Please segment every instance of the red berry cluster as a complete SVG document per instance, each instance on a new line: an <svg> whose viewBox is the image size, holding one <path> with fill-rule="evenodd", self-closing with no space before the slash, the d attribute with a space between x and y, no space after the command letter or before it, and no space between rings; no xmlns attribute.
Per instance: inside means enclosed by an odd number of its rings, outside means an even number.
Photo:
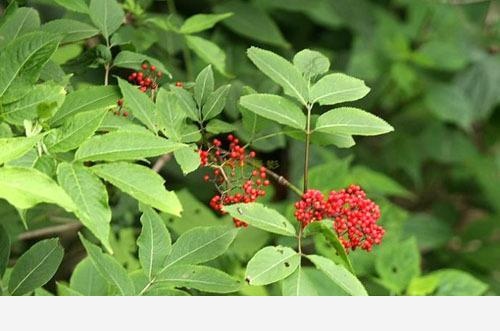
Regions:
<svg viewBox="0 0 500 331"><path fill-rule="evenodd" d="M267 179L266 168L262 166L257 170L253 166L248 164L247 160L255 158L256 155L254 151L247 152L245 148L241 146L239 140L230 134L226 137L229 143L228 151L222 148L222 143L219 139L214 139L211 146L206 150L199 149L200 161L202 166L213 168L213 175L205 175L203 180L213 182L220 193L211 198L210 207L224 215L224 213L222 209L224 205L229 205L237 203L248 203L253 202L267 193L263 188L267 186L271 183ZM241 227L247 227L246 223L233 217L234 226Z"/></svg>
<svg viewBox="0 0 500 331"><path fill-rule="evenodd" d="M139 86L140 91L145 92L149 90L156 90L158 87L158 80L163 76L162 72L157 70L156 66L152 65L150 67L147 63L143 63L141 67L143 71L138 71L134 72L128 76L128 81L134 84Z"/></svg>
<svg viewBox="0 0 500 331"><path fill-rule="evenodd" d="M373 244L380 244L385 232L383 228L376 223L380 217L380 208L371 200L366 197L366 193L358 186L354 185L350 185L347 189L343 189L338 192L331 191L327 200L320 191L314 190L309 190L303 195L302 199L295 204L295 216L304 227L311 222L331 217L334 221L334 228L338 235L341 242L347 251L350 249L354 250L359 247L367 251L371 251Z"/></svg>

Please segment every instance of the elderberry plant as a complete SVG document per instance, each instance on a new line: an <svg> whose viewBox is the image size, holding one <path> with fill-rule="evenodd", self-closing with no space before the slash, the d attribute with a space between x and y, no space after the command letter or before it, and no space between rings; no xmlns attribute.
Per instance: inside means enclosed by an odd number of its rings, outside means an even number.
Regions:
<svg viewBox="0 0 500 331"><path fill-rule="evenodd" d="M371 0L331 0L260 1L45 0L25 8L19 0L0 5L0 295L202 295L211 293L239 295L281 295L454 294L477 295L486 292L487 282L495 285L495 213L498 208L497 163L488 157L496 129L483 123L498 101L498 67L493 26L475 29L460 11L428 1L389 1L390 7ZM459 268L467 264L491 271L490 279L477 279ZM476 40L463 43L462 37L480 35L491 42L486 52ZM472 193L468 199L457 198L456 189L465 182ZM432 160L432 176L420 169L426 159ZM452 188L449 196L442 197L447 187L433 185L450 181ZM456 223L457 234L449 226L459 213L464 219ZM475 215L494 215L477 226ZM442 170L439 163L455 167L451 175ZM442 261L431 268L420 260ZM467 204L474 204L474 213L462 212ZM290 34L283 34L278 25L287 24ZM464 260L447 264L464 251ZM463 44L474 45L471 52L462 52ZM183 13L203 12L187 17Z"/></svg>

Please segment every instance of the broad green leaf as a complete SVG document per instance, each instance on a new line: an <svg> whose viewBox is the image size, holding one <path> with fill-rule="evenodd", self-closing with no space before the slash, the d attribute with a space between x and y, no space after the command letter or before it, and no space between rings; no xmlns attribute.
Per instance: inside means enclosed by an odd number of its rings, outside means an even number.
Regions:
<svg viewBox="0 0 500 331"><path fill-rule="evenodd" d="M224 211L228 213L233 217L241 220L253 226L266 231L287 236L295 236L296 232L293 226L285 217L275 210L267 207L259 203L239 203L237 204L229 205L223 207Z"/></svg>
<svg viewBox="0 0 500 331"><path fill-rule="evenodd" d="M63 258L64 250L56 238L43 240L38 242L25 252L17 261L10 275L8 290L11 295L24 295L45 284L54 276Z"/></svg>
<svg viewBox="0 0 500 331"><path fill-rule="evenodd" d="M192 94L183 88L177 87L172 87L171 89L177 96L180 107L183 111L186 116L195 121L200 120L200 115L194 99L193 98Z"/></svg>
<svg viewBox="0 0 500 331"><path fill-rule="evenodd" d="M229 293L238 291L241 286L241 282L233 278L227 274L217 269L205 266L193 265L177 265L166 270L159 275L157 280L162 284L167 284L171 286L191 288L206 292L217 293Z"/></svg>
<svg viewBox="0 0 500 331"><path fill-rule="evenodd" d="M415 238L410 238L401 242L392 242L382 245L378 254L375 260L375 268L385 285L391 290L401 293L409 284L412 279L420 274L420 256Z"/></svg>
<svg viewBox="0 0 500 331"><path fill-rule="evenodd" d="M134 160L141 159L170 153L185 146L184 144L174 142L154 135L148 132L128 131L120 130L101 135L94 136L82 143L75 155L75 160L80 161L105 161Z"/></svg>
<svg viewBox="0 0 500 331"><path fill-rule="evenodd" d="M29 90L29 92L20 99L14 102L4 105L2 110L0 112L7 122L18 125L23 125L24 120L43 119L49 119L57 109L61 107L64 101L66 93L64 87L57 85L52 82L47 82L45 83L36 85Z"/></svg>
<svg viewBox="0 0 500 331"><path fill-rule="evenodd" d="M212 42L206 39L197 36L187 35L186 38L186 42L189 48L195 52L202 60L208 63L213 65L217 71L226 76L230 76L229 75L226 70L226 57L225 53L219 46Z"/></svg>
<svg viewBox="0 0 500 331"><path fill-rule="evenodd" d="M168 91L164 89L160 89L156 98L156 111L158 118L160 129L166 136L174 141L181 141L182 135L180 131L183 124L187 116L187 115L181 108L180 100L178 95L171 91Z"/></svg>
<svg viewBox="0 0 500 331"><path fill-rule="evenodd" d="M230 13L225 13L223 14L199 14L189 17L183 24L180 28L180 33L187 34L197 33L211 28L217 23L233 15Z"/></svg>
<svg viewBox="0 0 500 331"><path fill-rule="evenodd" d="M298 267L301 259L299 254L289 247L277 246L268 246L257 252L248 263L245 276L247 282L251 285L265 285L273 283L285 278L292 274Z"/></svg>
<svg viewBox="0 0 500 331"><path fill-rule="evenodd" d="M404 237L409 237L414 236L417 241L419 249L427 251L440 248L446 245L453 237L453 232L450 224L431 214L419 213L414 213L404 223L402 231Z"/></svg>
<svg viewBox="0 0 500 331"><path fill-rule="evenodd" d="M146 55L139 53L124 50L119 53L113 60L113 66L117 67L134 69L135 70L141 70L141 65L146 62L157 67L157 71L161 72L164 74L170 75L169 71L165 67L162 62L156 59Z"/></svg>
<svg viewBox="0 0 500 331"><path fill-rule="evenodd" d="M57 19L48 22L41 27L41 30L53 33L58 33L63 35L61 42L69 43L89 38L98 34L99 30L90 25L76 20L68 19Z"/></svg>
<svg viewBox="0 0 500 331"><path fill-rule="evenodd" d="M360 99L367 95L370 90L362 80L340 73L333 73L323 77L312 86L310 93L310 103L318 103L321 105L331 105Z"/></svg>
<svg viewBox="0 0 500 331"><path fill-rule="evenodd" d="M309 99L307 82L295 66L280 56L272 52L254 47L250 47L247 51L247 55L250 59L258 68L261 71L284 89L284 93L293 97L305 106Z"/></svg>
<svg viewBox="0 0 500 331"><path fill-rule="evenodd" d="M35 145L41 139L42 135L36 135L38 136L25 137L0 138L0 165L6 162L20 158L22 156L32 149Z"/></svg>
<svg viewBox="0 0 500 331"><path fill-rule="evenodd" d="M196 170L200 165L200 159L199 154L196 149L196 146L187 146L177 150L173 152L177 162L181 168L184 175L186 175Z"/></svg>
<svg viewBox="0 0 500 331"><path fill-rule="evenodd" d="M304 131L306 126L306 117L298 106L294 103L281 96L269 94L252 94L241 97L240 104L244 107L260 116L297 129Z"/></svg>
<svg viewBox="0 0 500 331"><path fill-rule="evenodd" d="M33 32L24 35L18 38L7 46L0 55L0 98L2 98L9 88L14 84L16 79L21 82L27 84L36 82L44 65L50 58L56 50L59 44L60 36L44 32Z"/></svg>
<svg viewBox="0 0 500 331"><path fill-rule="evenodd" d="M0 279L2 278L4 274L7 267L8 261L9 263L10 251L11 241L9 236L5 228L0 224ZM1 293L1 288L0 290L0 295Z"/></svg>
<svg viewBox="0 0 500 331"><path fill-rule="evenodd" d="M223 24L235 32L245 37L264 43L276 46L284 47L288 48L289 46L275 22L267 15L267 13L252 3L232 0L216 5L214 9L217 13L230 12L235 14L233 16L223 21Z"/></svg>
<svg viewBox="0 0 500 331"><path fill-rule="evenodd" d="M187 292L173 288L167 284L167 286L163 285L160 282L160 284L152 286L151 288L146 291L143 295L148 296L188 296L191 295Z"/></svg>
<svg viewBox="0 0 500 331"><path fill-rule="evenodd" d="M88 6L86 2L81 0L51 0L53 1L67 9L76 12L86 14L88 14L89 10Z"/></svg>
<svg viewBox="0 0 500 331"><path fill-rule="evenodd" d="M75 149L79 146L86 140L93 135L95 131L99 128L104 118L108 111L104 109L97 110L79 113L65 120L61 128L56 129L48 134L44 141L49 151L55 153L59 153L69 151Z"/></svg>
<svg viewBox="0 0 500 331"><path fill-rule="evenodd" d="M170 253L172 248L170 235L162 219L151 207L145 206L141 207L143 213L140 220L142 225L142 230L140 235L137 240L139 260L144 271L149 280L152 280L161 269L164 266L165 260Z"/></svg>
<svg viewBox="0 0 500 331"><path fill-rule="evenodd" d="M451 269L442 269L444 270L439 270L430 274L438 279L437 288L434 295L443 296L447 295L462 296L475 296L482 295L488 289L488 285L464 271Z"/></svg>
<svg viewBox="0 0 500 331"><path fill-rule="evenodd" d="M313 234L317 233L322 234L329 244L333 247L340 257L348 270L355 275L355 273L352 265L343 246L340 242L337 235L333 231L333 225L331 221L324 221L320 222L313 222L308 225L307 226L304 231L304 236L308 236L309 234Z"/></svg>
<svg viewBox="0 0 500 331"><path fill-rule="evenodd" d="M99 28L106 40L112 34L121 26L124 21L125 15L123 10L119 3L115 0L91 0L89 7L89 14L91 19L95 26Z"/></svg>
<svg viewBox="0 0 500 331"><path fill-rule="evenodd" d="M199 107L203 106L206 102L209 96L214 90L214 75L212 69L210 65L206 66L198 75L195 82L194 89L194 97Z"/></svg>
<svg viewBox="0 0 500 331"><path fill-rule="evenodd" d="M466 130L470 129L474 119L476 110L473 106L470 101L458 87L452 85L438 84L433 84L424 99L425 105L437 118L443 121L456 124Z"/></svg>
<svg viewBox="0 0 500 331"><path fill-rule="evenodd" d="M170 214L179 216L182 211L182 207L175 193L165 189L164 184L164 179L151 169L135 164L124 162L113 162L115 163L97 164L90 169L100 177L109 182L124 192L129 194L136 199L145 204Z"/></svg>
<svg viewBox="0 0 500 331"><path fill-rule="evenodd" d="M282 285L282 295L287 296L317 296L318 294L313 284L306 273L302 269L300 265L299 265L295 272L283 280Z"/></svg>
<svg viewBox="0 0 500 331"><path fill-rule="evenodd" d="M84 225L101 241L108 251L112 251L109 241L110 232L111 212L108 202L108 194L106 188L100 180L91 172L81 165L66 163L60 163L57 169L57 178L60 185L73 200L77 206L75 213Z"/></svg>
<svg viewBox="0 0 500 331"><path fill-rule="evenodd" d="M451 71L452 72L457 71L463 68L468 64L470 55L467 51L465 44L452 42L441 39L438 40L434 39L425 43L417 50L413 53L412 60L416 63L424 67L432 69Z"/></svg>
<svg viewBox="0 0 500 331"><path fill-rule="evenodd" d="M196 227L182 234L172 247L172 252L167 258L164 265L164 270L169 268L174 265L179 264L196 264L209 261L224 253L235 238L239 230L235 228L229 228L225 226L214 226L212 227Z"/></svg>
<svg viewBox="0 0 500 331"><path fill-rule="evenodd" d="M56 204L62 207L68 211L74 211L76 207L73 201L58 184L45 174L32 168L10 167L0 168L0 183L3 183L0 187L0 197L5 199L17 208L22 209L27 209L32 207L39 203L43 202Z"/></svg>
<svg viewBox="0 0 500 331"><path fill-rule="evenodd" d="M157 129L155 125L156 113L155 105L151 99L144 93L140 92L138 88L133 86L126 81L122 79L118 78L118 83L124 99L124 106L130 109L132 113L135 117L149 128L152 132L157 132Z"/></svg>
<svg viewBox="0 0 500 331"><path fill-rule="evenodd" d="M108 294L108 290L109 286L106 280L99 272L94 265L89 257L86 257L78 264L71 275L70 284L70 288L86 296L104 296Z"/></svg>
<svg viewBox="0 0 500 331"><path fill-rule="evenodd" d="M382 119L372 114L356 108L346 107L340 107L326 112L318 118L314 130L331 134L352 135L358 135L369 136L382 134L393 131L395 129Z"/></svg>
<svg viewBox="0 0 500 331"><path fill-rule="evenodd" d="M308 255L307 257L318 269L322 271L336 284L344 290L349 294L355 296L366 296L368 295L362 283L350 272L343 266L335 264L333 261L324 257L316 255Z"/></svg>
<svg viewBox="0 0 500 331"><path fill-rule="evenodd" d="M202 110L202 115L203 121L205 121L215 117L220 114L223 110L225 106L228 93L229 93L230 85L223 85L209 95L207 100L205 104L203 105Z"/></svg>
<svg viewBox="0 0 500 331"><path fill-rule="evenodd" d="M80 89L67 95L62 106L54 115L52 119L52 124L57 125L63 122L66 118L78 113L92 110L105 109L115 106L117 101L120 97L120 94L118 90L115 86L93 86Z"/></svg>
<svg viewBox="0 0 500 331"><path fill-rule="evenodd" d="M330 62L328 58L319 52L307 49L304 49L296 54L293 59L293 63L296 68L302 73L307 80L310 80L320 75L324 74L329 71L330 66Z"/></svg>
<svg viewBox="0 0 500 331"><path fill-rule="evenodd" d="M4 47L10 42L20 36L38 29L40 25L40 18L38 13L35 9L27 7L22 7L15 10L12 15L8 16L6 20L0 27L0 50Z"/></svg>
<svg viewBox="0 0 500 331"><path fill-rule="evenodd" d="M218 119L211 119L207 124L205 128L207 132L215 134L225 133L232 132L236 130L236 126L230 123L225 122Z"/></svg>
<svg viewBox="0 0 500 331"><path fill-rule="evenodd" d="M121 295L130 296L135 294L135 289L133 284L125 269L111 256L103 253L101 249L87 240L80 234L79 235L80 239L88 255L94 266L101 275L105 279L116 287Z"/></svg>
<svg viewBox="0 0 500 331"><path fill-rule="evenodd" d="M439 279L435 275L431 274L429 275L413 278L408 287L405 294L412 296L420 296L431 295L436 289L439 283Z"/></svg>

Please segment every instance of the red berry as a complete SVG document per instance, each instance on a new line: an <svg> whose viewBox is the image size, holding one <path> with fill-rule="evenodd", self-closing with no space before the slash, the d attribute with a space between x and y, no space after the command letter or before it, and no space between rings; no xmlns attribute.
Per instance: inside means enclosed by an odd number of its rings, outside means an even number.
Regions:
<svg viewBox="0 0 500 331"><path fill-rule="evenodd" d="M175 86L178 87L182 88L184 85L182 82L177 82L176 81Z"/></svg>
<svg viewBox="0 0 500 331"><path fill-rule="evenodd" d="M122 99L118 99L117 101L117 105L121 107L122 105L123 107L124 100Z"/></svg>
<svg viewBox="0 0 500 331"><path fill-rule="evenodd" d="M157 66L151 65L150 70L152 71L156 71L157 68L155 67Z"/></svg>
<svg viewBox="0 0 500 331"><path fill-rule="evenodd" d="M144 62L141 66L141 67L143 70L147 70L148 69L148 65L145 63Z"/></svg>

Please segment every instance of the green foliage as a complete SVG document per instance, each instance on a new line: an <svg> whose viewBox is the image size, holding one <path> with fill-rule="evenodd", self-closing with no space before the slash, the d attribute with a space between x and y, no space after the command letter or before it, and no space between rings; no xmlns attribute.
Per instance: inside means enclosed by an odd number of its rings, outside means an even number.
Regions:
<svg viewBox="0 0 500 331"><path fill-rule="evenodd" d="M487 1L474 4L429 1L231 0L226 1L76 0L47 0L0 3L0 35L0 295L202 295L209 293L241 295L496 295L500 292L499 269L499 133L500 73L498 7ZM303 226L296 221L294 205L306 189L317 189L325 195L357 183L380 208L384 239L370 251L345 249L342 243L350 233L336 233L337 215ZM231 133L245 152L244 160L232 159L226 135ZM233 203L223 199L236 194L258 195L258 201ZM257 191L244 192L241 185L258 177L261 184ZM224 202L216 212L209 200L219 194ZM206 166L200 163L200 148L211 154ZM151 80L147 85L131 78L133 72ZM79 261L67 257L79 256L84 247L88 256ZM230 186L224 177L242 177ZM81 246L74 230L80 229ZM222 142L216 149L214 138Z"/></svg>

